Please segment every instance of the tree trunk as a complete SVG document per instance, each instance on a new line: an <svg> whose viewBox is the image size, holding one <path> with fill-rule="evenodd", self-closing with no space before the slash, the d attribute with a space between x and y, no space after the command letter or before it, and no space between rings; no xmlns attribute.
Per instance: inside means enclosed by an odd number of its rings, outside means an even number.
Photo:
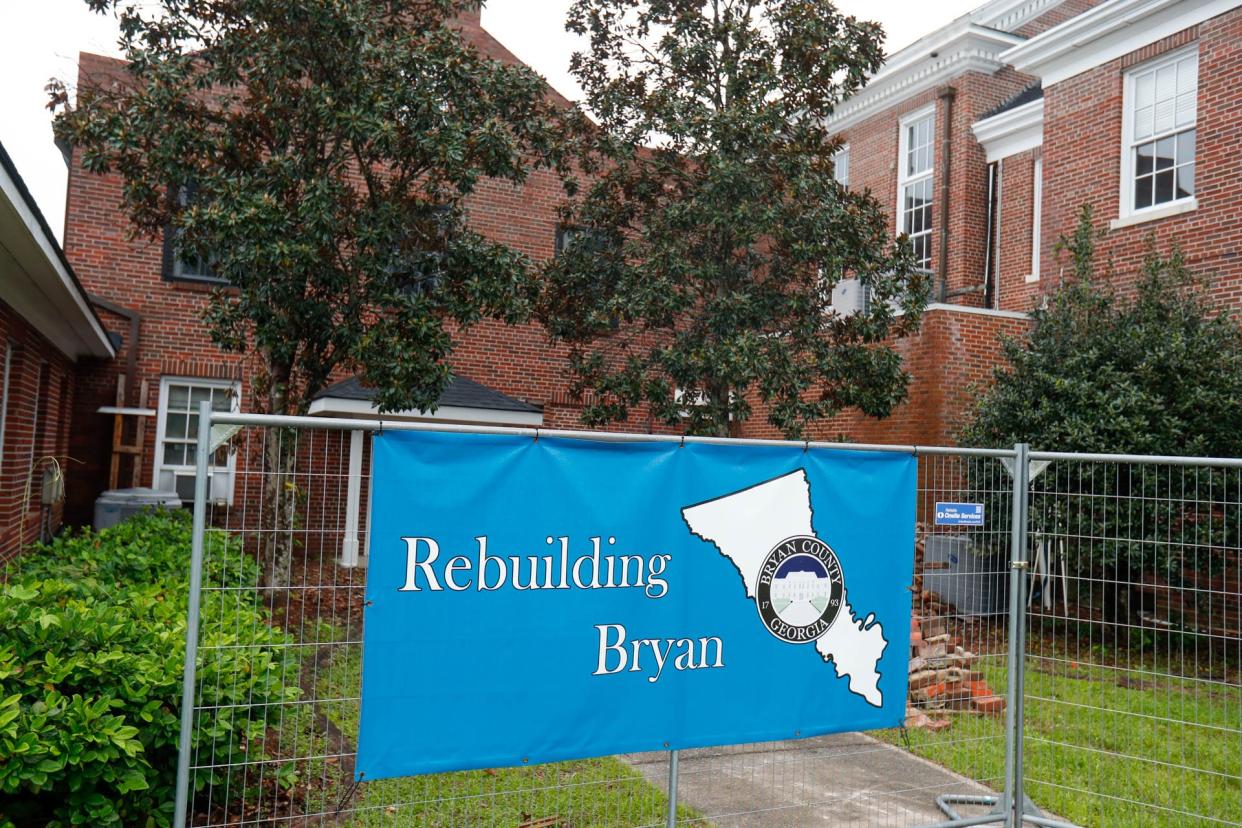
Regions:
<svg viewBox="0 0 1242 828"><path fill-rule="evenodd" d="M264 476L260 547L264 566L264 585L275 590L290 586L295 523L297 519L297 491L292 478L296 447L296 431L288 428L271 428L264 435ZM289 370L273 371L267 398L267 409L269 414L283 414L287 412L287 394Z"/></svg>

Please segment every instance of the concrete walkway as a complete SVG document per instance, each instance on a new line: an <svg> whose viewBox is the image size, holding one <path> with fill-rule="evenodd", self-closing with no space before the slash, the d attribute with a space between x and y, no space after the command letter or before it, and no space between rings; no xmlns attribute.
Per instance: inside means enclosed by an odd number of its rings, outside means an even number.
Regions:
<svg viewBox="0 0 1242 828"><path fill-rule="evenodd" d="M799 828L817 826L864 828L914 828L948 819L936 806L936 797L946 793L970 795L989 794L993 791L925 760L861 734L842 734L794 741L683 751L680 757L679 802L693 808L719 828ZM668 758L666 753L643 753L623 757L657 787L667 789ZM963 806L957 809L963 817L986 813L988 808Z"/></svg>

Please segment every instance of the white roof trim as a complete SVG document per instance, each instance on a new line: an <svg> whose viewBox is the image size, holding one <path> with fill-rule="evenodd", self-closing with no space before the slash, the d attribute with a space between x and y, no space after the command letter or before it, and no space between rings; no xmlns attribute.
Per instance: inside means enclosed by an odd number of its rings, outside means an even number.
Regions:
<svg viewBox="0 0 1242 828"><path fill-rule="evenodd" d="M0 164L0 190L4 203L0 203L0 263L0 297L63 353L75 359L84 356L111 358L116 354L107 335L80 288L63 262L55 241L49 238L18 183L4 166Z"/></svg>
<svg viewBox="0 0 1242 828"><path fill-rule="evenodd" d="M382 413L371 401L339 397L326 396L312 400L308 410L308 415L409 421L450 422L454 423L542 427L543 423L543 412L530 412L455 406L440 406L433 413L414 410Z"/></svg>
<svg viewBox="0 0 1242 828"><path fill-rule="evenodd" d="M842 102L828 120L828 126L837 131L846 129L883 109L897 104L967 71L993 73L1005 65L999 56L1007 49L1023 39L1018 36L977 24L968 17L964 17L894 54L858 94Z"/></svg>
<svg viewBox="0 0 1242 828"><path fill-rule="evenodd" d="M972 130L985 151L988 163L993 162L1042 145L1044 102L1042 98L978 121L972 125Z"/></svg>
<svg viewBox="0 0 1242 828"><path fill-rule="evenodd" d="M1045 13L1052 8L1059 5L1064 0L994 0L970 13L970 18L981 25L1010 32Z"/></svg>
<svg viewBox="0 0 1242 828"><path fill-rule="evenodd" d="M1123 56L1161 39L1229 11L1238 6L1237 0L1108 0L1100 5L1066 21L1006 51L1001 57L1019 71L1041 77L1045 88L1075 75Z"/></svg>

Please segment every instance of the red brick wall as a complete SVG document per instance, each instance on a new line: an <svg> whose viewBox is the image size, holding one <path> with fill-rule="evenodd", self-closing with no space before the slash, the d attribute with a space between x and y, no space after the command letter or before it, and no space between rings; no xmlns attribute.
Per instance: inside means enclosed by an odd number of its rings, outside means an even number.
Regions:
<svg viewBox="0 0 1242 828"><path fill-rule="evenodd" d="M1060 265L1052 251L1056 238L1073 230L1080 205L1093 204L1097 226L1105 227L1119 215L1123 71L1146 60L1196 41L1199 49L1199 77L1196 167L1197 210L1110 231L1099 246L1101 263L1111 260L1116 286L1125 291L1133 288L1150 237L1163 253L1175 241L1184 249L1190 268L1208 275L1215 298L1236 307L1242 304L1242 233L1235 218L1238 183L1242 176L1242 96L1237 92L1242 78L1242 9L1236 9L1136 52L1053 85L1045 91L1044 140L1044 232L1042 242L1042 280L1044 289L1050 289L1058 280Z"/></svg>
<svg viewBox="0 0 1242 828"><path fill-rule="evenodd" d="M1000 335L1016 336L1025 332L1029 323L1024 317L969 308L946 307L942 305L928 310L924 315L920 332L897 342L895 348L902 356L904 368L911 376L908 399L883 420L868 418L853 409L813 427L807 437L817 440L847 439L856 442L885 444L952 445L965 421L972 399L992 382L993 370L1003 361L998 344ZM781 435L758 416L744 429L748 436L777 438Z"/></svg>
<svg viewBox="0 0 1242 828"><path fill-rule="evenodd" d="M53 532L59 529L63 515L62 503L47 509L40 505L42 471L53 466L49 458L55 458L64 473L66 490L71 491L90 486L69 450L69 417L73 401L75 364L6 304L0 301L0 372L6 350L11 353L8 393L5 403L3 444L0 448L0 562L39 539L42 526Z"/></svg>
<svg viewBox="0 0 1242 828"><path fill-rule="evenodd" d="M137 379L149 382L149 406L156 407L161 376L229 378L242 382L244 408L251 408L250 366L239 357L222 355L211 344L200 316L208 298L203 286L161 280L162 241L130 238L120 207L120 177L85 175L76 159L70 170L65 249L87 291L143 315L138 342L126 342L116 361L93 368L83 380L75 414L74 451L87 462L86 471L105 484L111 438L110 422L94 410L115 401L116 375L125 369L129 349L137 348ZM936 175L943 174L939 137L952 130L949 221L940 216L937 180L932 261L938 260L939 232L949 232L948 288L952 291L982 287L984 277L987 176L985 159L969 127L981 114L1027 85L1029 79L1007 70L991 75L973 72L956 77L952 124L947 123L943 99L938 105ZM566 397L565 353L550 346L543 331L534 326L512 327L486 321L459 338L452 362L459 373L511 395L544 406L547 427L575 427L579 410ZM917 378L912 402L885 424L866 423L857 415L846 415L823 430L868 439L898 429L904 436L889 442L936 442L952 432L952 419L944 420L958 394L938 385L952 347L961 345L982 355L996 352L993 344L960 343L961 336L983 336L979 321L945 323L943 314L932 313L922 336L899 344ZM553 254L561 188L555 175L537 171L523 186L486 180L466 204L472 227L539 260ZM890 209L895 206L899 117L936 100L940 90L930 90L848 130L854 186L870 188ZM80 82L117 75L119 62L83 54ZM488 53L511 62L516 59L478 27L477 20L466 20L463 28ZM148 486L152 480L156 423L149 421L139 481ZM69 512L75 520L87 520L94 492L79 496L74 491ZM642 410L619 428L643 432L654 427ZM125 320L104 313L109 329L127 331ZM980 305L983 292L963 293L956 301ZM953 364L971 365L969 356ZM765 431L752 424L745 431Z"/></svg>
<svg viewBox="0 0 1242 828"><path fill-rule="evenodd" d="M998 300L1000 309L1024 312L1031 310L1043 295L1041 282L1027 280L1032 271L1033 247L1033 209L1035 160L1041 154L1038 148L1006 157L999 162L1000 184L999 226L997 234Z"/></svg>
<svg viewBox="0 0 1242 828"><path fill-rule="evenodd" d="M109 329L124 332L127 340L113 362L94 366L84 378L76 412L75 449L98 484L70 502L72 520L88 522L94 494L106 485L111 443L111 419L95 413L99 406L115 404L117 375L125 371L131 347L137 350L137 380L149 383L149 407L156 407L161 376L231 379L241 382L243 411L253 408L251 377L255 369L248 359L219 352L210 341L202 316L211 290L203 285L162 280L162 239L131 238L129 226L120 206L122 181L118 175L96 176L85 173L75 156L69 174L65 250L86 291L142 315L138 342L130 342L127 320L101 311ZM532 325L514 327L486 321L458 336L452 361L456 372L510 395L545 406L545 423L550 427L577 426L579 409L567 399L564 350L551 347L542 328ZM521 185L485 179L465 204L471 227L540 261L554 254L558 207L564 198L559 178L550 171L536 171ZM83 53L80 66L80 83L117 77L123 65L113 60ZM148 420L140 476L141 485L152 485L157 423ZM465 28L484 51L499 59L516 60L478 26L476 21L466 21ZM651 426L644 412L639 412L621 429L646 431ZM129 486L128 461L124 460L121 485Z"/></svg>
<svg viewBox="0 0 1242 828"><path fill-rule="evenodd" d="M901 118L934 102L936 108L932 258L933 271L938 268L941 233L948 231L947 284L948 300L961 305L983 306L985 276L987 209L987 163L983 150L969 128L985 113L1029 85L1033 79L1006 69L991 75L978 72L966 72L939 89L930 90L876 114L842 132L850 147L850 187L870 190L890 212L890 228L897 232L897 198L899 126ZM940 190L944 168L941 142L948 129L950 140L948 222L941 216ZM949 88L954 90L951 124L946 116L948 108L940 94ZM933 298L939 300L939 277L937 273L937 292Z"/></svg>

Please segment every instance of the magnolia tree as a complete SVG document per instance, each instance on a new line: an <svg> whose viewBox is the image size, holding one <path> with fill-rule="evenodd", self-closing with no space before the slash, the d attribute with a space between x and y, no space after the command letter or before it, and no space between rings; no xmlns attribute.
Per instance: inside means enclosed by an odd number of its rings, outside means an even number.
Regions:
<svg viewBox="0 0 1242 828"><path fill-rule="evenodd" d="M378 404L385 409L432 408L450 376L451 331L488 316L514 322L528 317L537 288L530 261L466 228L462 203L484 176L521 183L533 166L553 162L554 114L544 83L531 71L489 59L464 40L453 19L478 5L467 0L167 0L138 4L118 0L87 0L93 10L118 15L126 67L120 83L85 83L71 108L63 84L52 86L57 136L70 143L86 171L122 176L122 205L137 232L153 237L170 232L177 259L198 263L228 287L213 294L205 315L213 340L226 351L250 354L256 369L255 410L298 414L338 368L358 372L378 389ZM270 499L287 501L268 514L292 516L282 477L289 459L272 455ZM288 564L282 551L273 566Z"/></svg>
<svg viewBox="0 0 1242 828"><path fill-rule="evenodd" d="M569 346L575 391L585 398L584 420L593 426L627 418L633 408L646 405L657 419L693 433L720 435L759 412L790 438L801 435L808 424L852 405L873 416L885 416L905 397L908 380L891 342L916 328L925 299L924 279L914 273L908 243L889 237L887 215L869 193L850 190L835 181L833 155L840 145L827 124L835 106L882 64L880 27L842 15L830 3L801 0L576 0L567 28L589 39L589 48L573 56L572 71L585 92L585 108L570 129L580 180L570 179L563 250L548 266L540 316L553 338ZM859 278L870 299L860 311L846 316L831 309L832 289L844 278Z"/></svg>
<svg viewBox="0 0 1242 828"><path fill-rule="evenodd" d="M1166 256L1151 248L1130 291L1115 291L1116 274L1100 263L1091 208L1083 207L1075 231L1057 242L1067 261L1067 282L1056 289L1045 307L1033 311L1031 331L1002 343L1003 360L990 387L979 397L959 438L962 444L1003 447L1026 441L1036 450L1229 457L1242 456L1242 330L1228 309L1212 299L1201 277L1192 274L1176 246ZM1236 563L1236 550L1242 541L1242 477L1237 470L1208 466L1187 469L1163 464L1100 464L1058 460L1043 471L1030 496L1031 531L1059 539L1069 569L1082 577L1077 583L1079 598L1101 605L1113 620L1136 615L1150 595L1126 587L1141 576L1152 574L1176 584L1192 572L1214 577ZM991 468L971 466L972 497L988 502L994 522L983 542L1006 536L1011 513L1007 497L997 495Z"/></svg>

